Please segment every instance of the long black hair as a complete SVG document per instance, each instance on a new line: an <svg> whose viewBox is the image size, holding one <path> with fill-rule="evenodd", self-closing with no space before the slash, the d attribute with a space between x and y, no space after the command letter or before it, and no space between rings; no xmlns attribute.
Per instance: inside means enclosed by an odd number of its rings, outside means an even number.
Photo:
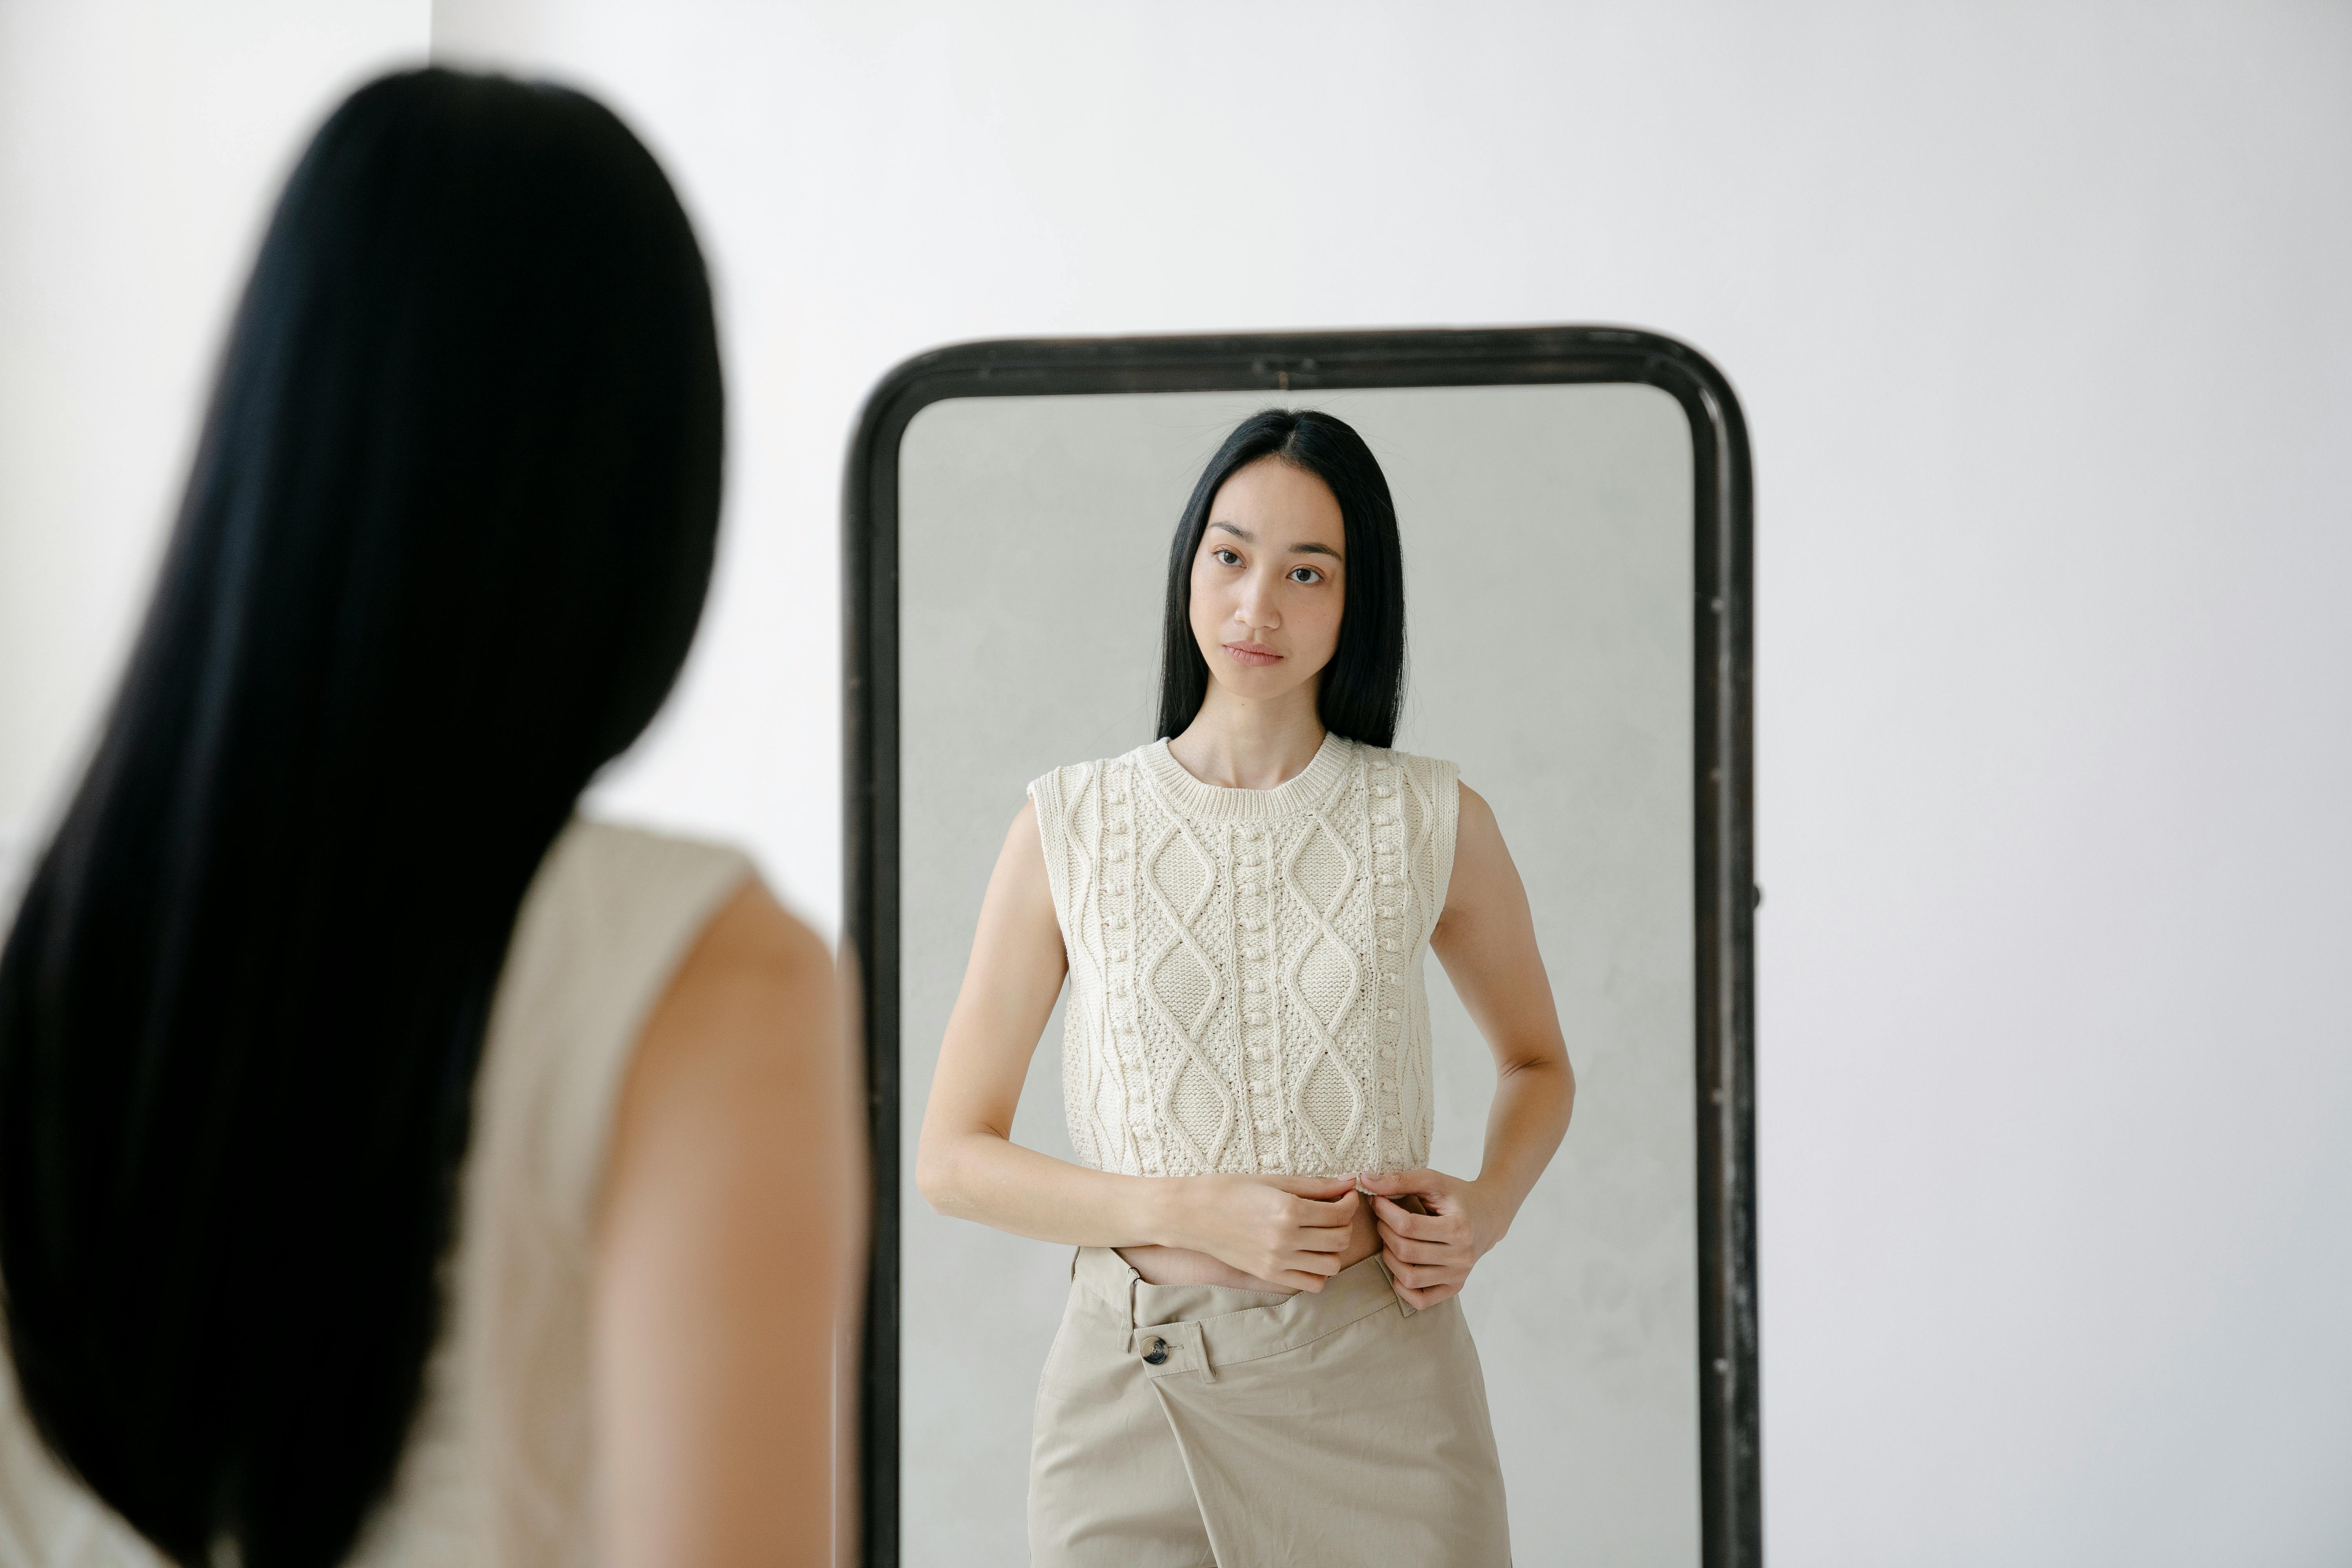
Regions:
<svg viewBox="0 0 2352 1568"><path fill-rule="evenodd" d="M1207 695L1210 674L1190 623L1191 573L1218 491L1236 471L1262 458L1274 458L1320 478L1338 500L1344 521L1344 604L1338 646L1318 686L1318 716L1328 731L1382 748L1392 742L1403 693L1405 628L1402 555L1394 505L1382 469L1356 429L1323 411L1266 409L1245 419L1230 434L1203 470L1179 522L1171 547L1163 625L1159 733L1162 739L1179 735L1192 722Z"/></svg>
<svg viewBox="0 0 2352 1568"><path fill-rule="evenodd" d="M419 1401L485 1019L522 894L587 780L640 732L668 692L696 628L710 570L719 488L721 394L709 284L690 226L655 160L610 111L574 91L428 69L386 78L358 90L320 129L280 197L235 321L185 497L143 627L87 770L30 881L0 963L0 1255L9 1346L26 1406L53 1451L166 1555L193 1566L227 1551L247 1568L308 1568L341 1560L390 1479Z"/></svg>

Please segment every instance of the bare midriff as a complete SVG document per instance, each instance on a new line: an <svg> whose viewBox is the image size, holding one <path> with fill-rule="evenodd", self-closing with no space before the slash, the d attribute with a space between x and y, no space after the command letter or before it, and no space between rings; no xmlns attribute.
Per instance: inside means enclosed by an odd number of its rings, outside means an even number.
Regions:
<svg viewBox="0 0 2352 1568"><path fill-rule="evenodd" d="M1205 1285L1286 1295L1297 1293L1297 1287L1272 1282L1241 1270L1207 1253L1188 1248L1154 1245L1122 1247L1115 1250L1149 1283L1156 1285ZM1372 1255L1380 1246L1369 1201L1361 1198L1346 1247L1337 1254L1341 1270Z"/></svg>

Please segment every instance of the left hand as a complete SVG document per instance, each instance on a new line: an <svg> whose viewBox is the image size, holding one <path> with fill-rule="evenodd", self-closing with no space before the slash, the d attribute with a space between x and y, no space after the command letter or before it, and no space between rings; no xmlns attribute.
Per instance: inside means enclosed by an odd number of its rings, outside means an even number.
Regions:
<svg viewBox="0 0 2352 1568"><path fill-rule="evenodd" d="M1475 1262L1498 1240L1507 1222L1476 1183L1427 1169L1360 1177L1359 1186L1370 1194L1386 1267L1402 1298L1417 1310L1431 1308L1459 1293ZM1411 1194L1430 1212L1416 1215L1394 1200Z"/></svg>

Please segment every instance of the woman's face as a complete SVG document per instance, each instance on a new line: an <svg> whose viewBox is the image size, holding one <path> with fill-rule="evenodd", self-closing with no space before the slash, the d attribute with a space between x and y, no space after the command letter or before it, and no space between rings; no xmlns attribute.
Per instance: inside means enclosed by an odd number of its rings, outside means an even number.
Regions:
<svg viewBox="0 0 2352 1568"><path fill-rule="evenodd" d="M1191 626L1213 682L1235 696L1259 702L1281 698L1305 684L1311 697L1318 676L1336 652L1345 599L1344 520L1339 502L1322 479L1272 456L1235 471L1216 492L1191 572Z"/></svg>

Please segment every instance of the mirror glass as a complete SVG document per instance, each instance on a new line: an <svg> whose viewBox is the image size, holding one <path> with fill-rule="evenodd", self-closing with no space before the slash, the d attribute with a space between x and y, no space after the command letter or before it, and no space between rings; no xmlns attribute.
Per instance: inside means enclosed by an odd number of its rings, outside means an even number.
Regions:
<svg viewBox="0 0 2352 1568"><path fill-rule="evenodd" d="M1011 1568L1027 1562L1024 1507L1033 1402L1069 1285L1071 1251L933 1215L916 1191L911 1164L940 1040L961 978L984 886L1027 782L1058 764L1118 754L1154 738L1161 604L1171 538L1196 477L1234 424L1263 406L1323 407L1356 426L1385 469L1397 506L1407 574L1408 689L1398 748L1453 761L1492 805L1526 884L1579 1083L1574 1125L1509 1235L1479 1265L1462 1298L1484 1370L1520 1561L1696 1564L1700 1553L1698 1292L1694 1138L1693 448L1688 416L1671 395L1644 384L956 398L926 406L907 428L899 454L898 626L902 1051L901 1562L924 1568ZM1495 1076L1488 1052L1432 957L1427 965L1437 1082L1435 1168L1474 1177ZM1058 1008L1034 1054L1014 1140L1066 1159Z"/></svg>

